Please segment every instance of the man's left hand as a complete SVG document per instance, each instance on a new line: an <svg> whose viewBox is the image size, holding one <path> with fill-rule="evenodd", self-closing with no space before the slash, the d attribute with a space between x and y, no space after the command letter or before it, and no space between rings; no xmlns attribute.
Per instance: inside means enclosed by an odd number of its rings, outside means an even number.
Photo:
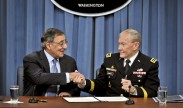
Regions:
<svg viewBox="0 0 183 108"><path fill-rule="evenodd" d="M61 97L71 97L71 94L67 92L62 92L58 95Z"/></svg>

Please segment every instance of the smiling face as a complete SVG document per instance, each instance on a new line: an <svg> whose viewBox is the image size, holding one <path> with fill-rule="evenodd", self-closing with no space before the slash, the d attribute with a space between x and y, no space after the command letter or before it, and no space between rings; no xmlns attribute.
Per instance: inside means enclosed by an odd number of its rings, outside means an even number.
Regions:
<svg viewBox="0 0 183 108"><path fill-rule="evenodd" d="M57 35L56 37L55 35L53 42L46 42L46 51L55 58L60 58L64 56L64 52L67 48L67 41L65 37L65 35Z"/></svg>
<svg viewBox="0 0 183 108"><path fill-rule="evenodd" d="M140 42L135 40L132 34L128 32L122 32L119 37L118 44L118 48L120 55L121 58L129 59L130 58L134 55L139 51Z"/></svg>

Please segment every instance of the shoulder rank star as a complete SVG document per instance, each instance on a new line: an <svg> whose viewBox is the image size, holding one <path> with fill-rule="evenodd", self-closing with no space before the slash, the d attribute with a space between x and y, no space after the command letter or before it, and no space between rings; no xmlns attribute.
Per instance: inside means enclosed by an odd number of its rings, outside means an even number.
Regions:
<svg viewBox="0 0 183 108"><path fill-rule="evenodd" d="M157 59L153 58L151 58L150 62L154 63L158 60Z"/></svg>
<svg viewBox="0 0 183 108"><path fill-rule="evenodd" d="M106 55L106 59L107 58L111 57L111 53L107 53Z"/></svg>

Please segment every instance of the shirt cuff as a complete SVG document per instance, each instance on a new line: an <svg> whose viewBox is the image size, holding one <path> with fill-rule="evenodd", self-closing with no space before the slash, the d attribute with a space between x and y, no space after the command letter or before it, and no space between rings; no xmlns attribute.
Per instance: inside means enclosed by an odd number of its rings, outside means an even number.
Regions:
<svg viewBox="0 0 183 108"><path fill-rule="evenodd" d="M70 83L70 79L68 71L66 74L66 83Z"/></svg>

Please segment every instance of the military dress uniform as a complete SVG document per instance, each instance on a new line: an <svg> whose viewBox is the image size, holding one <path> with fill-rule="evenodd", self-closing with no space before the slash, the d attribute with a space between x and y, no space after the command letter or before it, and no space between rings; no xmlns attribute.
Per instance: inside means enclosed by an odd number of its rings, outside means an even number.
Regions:
<svg viewBox="0 0 183 108"><path fill-rule="evenodd" d="M104 62L101 66L99 74L96 79L92 80L86 79L86 85L83 90L83 91L88 92L97 96L121 96L119 95L129 96L129 93L125 91L120 87L122 87L121 80L123 77L124 79L126 75L127 76L127 80L131 80L132 85L136 88L137 95L133 95L131 96L142 97L153 97L157 96L157 90L160 83L158 76L158 69L159 65L157 60L155 58L151 58L143 54L139 51L139 53L135 59L133 63L127 73L124 72L124 59L122 58L120 58L120 54L118 53L110 54L112 53L107 54L104 60ZM109 70L114 74L110 76L109 77L108 73Z"/></svg>

